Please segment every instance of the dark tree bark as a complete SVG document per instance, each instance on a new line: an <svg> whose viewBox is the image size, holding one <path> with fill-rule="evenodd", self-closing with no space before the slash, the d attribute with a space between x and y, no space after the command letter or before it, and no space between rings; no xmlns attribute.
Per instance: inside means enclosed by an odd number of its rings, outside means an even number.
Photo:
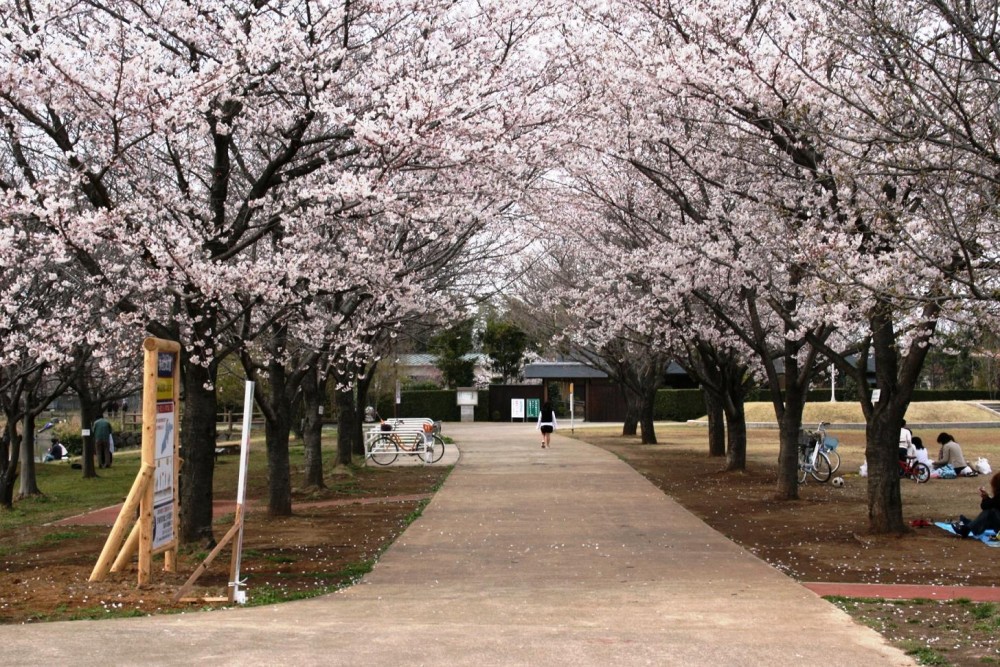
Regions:
<svg viewBox="0 0 1000 667"><path fill-rule="evenodd" d="M646 384L640 395L639 412L639 421L641 432L641 444L657 444L654 421L655 400L657 392L660 386L660 382Z"/></svg>
<svg viewBox="0 0 1000 667"><path fill-rule="evenodd" d="M869 530L874 533L904 533L909 530L903 519L898 462L898 442L903 420L930 346L921 343L930 338L937 325L938 306L932 304L924 309L925 320L916 341L912 343L905 358L900 361L891 305L881 302L871 311L872 348L875 357L876 383L881 393L879 402L872 404L867 383L862 386L862 406L866 416L866 458L869 474L867 479ZM867 370L867 355L863 355L866 363L856 365L855 372L860 368Z"/></svg>
<svg viewBox="0 0 1000 667"><path fill-rule="evenodd" d="M268 513L272 516L290 516L292 512L292 504L289 453L289 444L292 417L290 412L279 411L274 417L265 420L265 427L268 469Z"/></svg>
<svg viewBox="0 0 1000 667"><path fill-rule="evenodd" d="M320 388L321 384L325 385L325 380L321 383L318 377L319 370L314 366L303 374L301 384L303 404L303 433L306 485L319 488L325 488L322 455L322 432L323 418L320 413L324 402L324 393Z"/></svg>
<svg viewBox="0 0 1000 667"><path fill-rule="evenodd" d="M783 401L780 389L772 389L772 400L775 404L779 427L780 439L778 479L776 492L777 498L789 500L798 498L798 448L799 436L802 426L802 416L807 397L808 383L808 373L803 374L794 355L785 354L785 387ZM812 364L811 358L806 364Z"/></svg>
<svg viewBox="0 0 1000 667"><path fill-rule="evenodd" d="M709 438L710 456L726 456L726 470L742 470L746 468L746 441L745 398L749 385L750 377L748 364L733 349L720 347L699 339L688 346L683 364L690 375L698 379L702 386L709 420Z"/></svg>
<svg viewBox="0 0 1000 667"><path fill-rule="evenodd" d="M639 420L639 415L638 400L634 392L630 391L628 388L622 387L625 403L625 414L622 431L622 436L634 436L638 434Z"/></svg>
<svg viewBox="0 0 1000 667"><path fill-rule="evenodd" d="M742 396L737 400L728 400L725 412L726 418L726 470L745 470L747 462L746 452L747 448L747 429L745 415L745 404Z"/></svg>
<svg viewBox="0 0 1000 667"><path fill-rule="evenodd" d="M354 393L352 389L345 391L338 387L336 394L338 409L337 465L350 465L352 461L353 443L353 435L357 419L354 408L355 402Z"/></svg>
<svg viewBox="0 0 1000 667"><path fill-rule="evenodd" d="M216 440L217 399L214 387L217 373L217 364L208 367L183 361L184 409L182 415L181 439L180 500L180 541L184 543L205 542L210 545L214 544L212 525L212 510L214 470L214 451Z"/></svg>
<svg viewBox="0 0 1000 667"><path fill-rule="evenodd" d="M709 457L721 457L726 455L726 433L722 403L722 397L707 387L703 386L703 396L706 408L708 423Z"/></svg>
<svg viewBox="0 0 1000 667"><path fill-rule="evenodd" d="M35 442L36 413L32 406L26 406L26 414L23 419L24 425L24 431L21 444L21 457L23 461L21 466L18 499L36 495L42 495L37 483L34 454Z"/></svg>
<svg viewBox="0 0 1000 667"><path fill-rule="evenodd" d="M18 475L20 451L20 436L17 430L17 422L12 413L5 409L5 415L7 419L6 431L0 439L0 505L10 510L13 505L13 492Z"/></svg>

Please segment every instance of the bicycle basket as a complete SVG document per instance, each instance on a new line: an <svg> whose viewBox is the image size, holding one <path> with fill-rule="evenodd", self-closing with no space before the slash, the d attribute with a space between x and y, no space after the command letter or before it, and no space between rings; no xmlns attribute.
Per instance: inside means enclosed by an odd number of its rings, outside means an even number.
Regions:
<svg viewBox="0 0 1000 667"><path fill-rule="evenodd" d="M393 430L393 428L392 424L387 423L383 422L380 426L380 430L384 432L388 432Z"/></svg>
<svg viewBox="0 0 1000 667"><path fill-rule="evenodd" d="M836 437L828 436L824 440L824 448L827 450L833 450L837 448L839 441Z"/></svg>

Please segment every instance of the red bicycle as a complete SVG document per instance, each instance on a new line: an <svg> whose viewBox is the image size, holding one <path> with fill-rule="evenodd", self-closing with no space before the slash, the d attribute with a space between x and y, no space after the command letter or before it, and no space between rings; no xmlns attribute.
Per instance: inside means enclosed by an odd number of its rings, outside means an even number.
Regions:
<svg viewBox="0 0 1000 667"><path fill-rule="evenodd" d="M912 479L919 483L927 482L930 478L930 470L927 465L918 461L914 458L899 459L900 476Z"/></svg>

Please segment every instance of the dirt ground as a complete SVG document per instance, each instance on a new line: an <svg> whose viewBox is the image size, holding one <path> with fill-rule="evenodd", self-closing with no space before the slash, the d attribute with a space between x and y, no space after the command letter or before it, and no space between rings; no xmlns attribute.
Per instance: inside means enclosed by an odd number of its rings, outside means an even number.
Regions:
<svg viewBox="0 0 1000 667"><path fill-rule="evenodd" d="M245 526L241 572L247 579L249 604L265 604L335 590L364 575L379 554L406 526L451 469L416 466L381 469L361 468L353 475L338 478L329 490L295 494L293 517L272 518L251 503ZM219 603L192 602L174 603L171 598L208 554L208 549L179 552L177 574L164 573L162 558L154 558L153 584L139 590L134 569L110 575L106 581L92 584L87 581L109 533L109 525L95 526L37 526L0 537L0 624L166 613L218 607ZM231 552L226 548L190 593L194 599L226 596ZM216 538L221 538L233 523L232 514L216 519Z"/></svg>

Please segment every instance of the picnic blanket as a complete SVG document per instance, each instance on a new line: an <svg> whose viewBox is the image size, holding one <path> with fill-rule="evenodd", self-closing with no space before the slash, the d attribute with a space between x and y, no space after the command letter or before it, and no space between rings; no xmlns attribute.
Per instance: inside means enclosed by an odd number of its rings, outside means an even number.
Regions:
<svg viewBox="0 0 1000 667"><path fill-rule="evenodd" d="M969 538L978 540L990 547L1000 547L1000 541L995 541L991 539L995 534L995 531L987 530L983 534L977 535L970 535ZM954 535L959 536L954 530L950 524L945 522L934 522L936 526Z"/></svg>

